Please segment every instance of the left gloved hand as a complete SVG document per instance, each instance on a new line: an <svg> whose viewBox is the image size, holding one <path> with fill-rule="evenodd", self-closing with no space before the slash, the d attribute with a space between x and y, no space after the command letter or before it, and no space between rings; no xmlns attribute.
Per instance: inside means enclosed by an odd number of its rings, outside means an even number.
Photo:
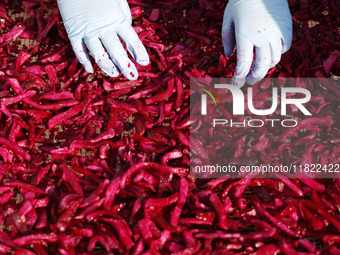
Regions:
<svg viewBox="0 0 340 255"><path fill-rule="evenodd" d="M149 57L146 50L131 25L131 13L128 4L125 0L58 0L58 4L63 21L74 51L76 56L87 72L94 72L85 45L86 45L91 54L100 68L111 77L116 77L121 72L130 80L135 80L139 77L136 67L129 58L120 41L119 36L125 43L128 50L139 65L147 65L149 62Z"/></svg>
<svg viewBox="0 0 340 255"><path fill-rule="evenodd" d="M237 64L235 73L233 79L234 86L242 87L246 81L251 85L264 78L270 68L274 67L281 60L281 54L285 53L290 48L292 40L292 20L288 5L287 0L230 0L225 10L222 31L222 38L226 57L232 55L235 48L235 43L237 46ZM253 61L253 49L255 46L255 60ZM253 69L249 74L249 71L253 62Z"/></svg>

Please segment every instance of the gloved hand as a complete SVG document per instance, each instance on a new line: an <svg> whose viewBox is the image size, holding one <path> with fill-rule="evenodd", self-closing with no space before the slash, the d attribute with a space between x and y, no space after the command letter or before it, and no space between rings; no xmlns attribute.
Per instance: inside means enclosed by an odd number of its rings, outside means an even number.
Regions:
<svg viewBox="0 0 340 255"><path fill-rule="evenodd" d="M252 85L262 79L267 74L268 70L276 65L281 60L281 54L285 53L290 48L292 39L292 20L288 5L287 0L230 0L225 9L222 31L222 38L226 57L232 55L235 48L235 43L237 46L237 64L235 73L232 82L234 86L242 87L246 81L248 84ZM255 45L255 59L253 63L253 49ZM249 74L251 64L253 68Z"/></svg>
<svg viewBox="0 0 340 255"><path fill-rule="evenodd" d="M124 41L129 51L137 63L144 66L149 63L149 57L145 48L131 25L131 13L128 4L125 0L58 0L58 4L63 21L74 51L80 63L82 63L86 71L92 73L93 69L86 49L85 44L98 65L101 69L111 77L115 77L119 75L119 70L130 80L135 80L139 77L136 67L128 57L127 53L121 43L119 37Z"/></svg>

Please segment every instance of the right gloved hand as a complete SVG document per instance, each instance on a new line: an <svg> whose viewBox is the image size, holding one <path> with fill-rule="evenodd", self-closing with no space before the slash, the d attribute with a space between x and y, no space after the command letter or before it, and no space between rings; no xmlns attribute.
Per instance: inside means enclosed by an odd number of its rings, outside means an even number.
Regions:
<svg viewBox="0 0 340 255"><path fill-rule="evenodd" d="M131 13L128 4L125 0L58 0L58 4L63 21L74 51L76 56L87 72L93 73L93 69L85 45L86 45L91 54L100 68L111 77L115 77L119 75L119 71L130 80L136 80L138 77L138 72L134 64L129 58L120 41L119 36L125 43L128 50L138 64L145 66L149 64L149 57L145 48L132 27Z"/></svg>
<svg viewBox="0 0 340 255"><path fill-rule="evenodd" d="M274 67L281 59L281 54L285 53L290 48L292 40L292 20L288 5L287 0L230 0L225 10L222 31L222 38L226 57L234 53L235 45L237 45L237 64L235 73L233 79L233 85L241 87L246 82L251 85L264 78L270 68ZM255 60L253 61L253 49L255 46ZM253 69L249 74L249 71L253 62Z"/></svg>

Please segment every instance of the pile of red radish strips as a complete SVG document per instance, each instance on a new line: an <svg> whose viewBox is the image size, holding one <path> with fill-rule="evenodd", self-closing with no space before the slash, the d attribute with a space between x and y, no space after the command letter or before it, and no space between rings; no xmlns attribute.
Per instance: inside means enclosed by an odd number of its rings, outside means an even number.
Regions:
<svg viewBox="0 0 340 255"><path fill-rule="evenodd" d="M40 254L231 254L340 254L340 179L196 179L189 175L190 153L190 87L190 78L232 77L236 63L235 56L225 58L221 38L221 25L226 1L216 0L129 1L133 17L133 26L150 54L151 64L146 67L137 66L140 77L135 81L126 81L123 76L109 79L96 65L94 74L86 73L75 57L61 21L56 1L34 0L5 0L0 2L0 254ZM331 81L322 87L303 83L313 94L310 110L314 116L312 120L306 120L302 128L286 134L282 130L268 129L250 140L252 133L242 133L230 130L229 138L236 147L235 160L249 154L263 162L271 163L278 158L282 163L303 161L312 162L320 158L325 162L340 162L340 135L339 110L340 88ZM340 40L339 25L340 7L336 1L289 0L290 8L293 17L294 35L292 48L267 75L274 78L299 77L329 78L339 74ZM266 95L271 88L265 84L253 86L255 93ZM273 140L278 148L273 151ZM32 44L24 44L28 39Z"/></svg>

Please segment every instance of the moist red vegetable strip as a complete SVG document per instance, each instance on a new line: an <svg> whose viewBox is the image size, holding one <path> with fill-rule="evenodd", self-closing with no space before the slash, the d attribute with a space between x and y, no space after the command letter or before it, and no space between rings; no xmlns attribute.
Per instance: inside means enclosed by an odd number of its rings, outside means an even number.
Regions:
<svg viewBox="0 0 340 255"><path fill-rule="evenodd" d="M111 181L106 190L105 197L105 199L103 208L110 211L112 207L113 201L114 203L115 196L119 188L120 181L120 177L116 177L115 179Z"/></svg>
<svg viewBox="0 0 340 255"><path fill-rule="evenodd" d="M71 222L83 199L81 198L76 200L71 201L66 210L58 219L56 223L56 226L60 232L65 232L68 225L70 225L70 221Z"/></svg>
<svg viewBox="0 0 340 255"><path fill-rule="evenodd" d="M20 237L14 240L14 243L19 246L36 243L41 243L44 241L51 243L53 243L57 242L58 238L58 235L55 233L51 233L49 234L40 234L26 235L22 237Z"/></svg>
<svg viewBox="0 0 340 255"><path fill-rule="evenodd" d="M133 247L134 243L131 238L132 234L128 233L132 230L128 230L129 228L127 224L124 220L120 220L103 218L102 220L109 223L109 224L113 226L113 228L117 231L120 241L123 243L127 250L131 249Z"/></svg>
<svg viewBox="0 0 340 255"><path fill-rule="evenodd" d="M305 207L301 204L300 205L300 206L303 216L304 219L307 220L312 227L315 231L321 231L323 228L323 222L318 218L311 212Z"/></svg>
<svg viewBox="0 0 340 255"><path fill-rule="evenodd" d="M161 162L163 165L167 165L168 162L167 161L171 159L177 159L182 157L183 155L183 154L180 150L176 149L174 149L174 150L165 154L162 158Z"/></svg>
<svg viewBox="0 0 340 255"><path fill-rule="evenodd" d="M117 99L122 96L125 96L129 94L133 91L131 88L127 88L125 89L121 89L113 92L107 95L107 98L116 99Z"/></svg>
<svg viewBox="0 0 340 255"><path fill-rule="evenodd" d="M220 228L226 230L228 229L227 222L227 214L225 210L224 209L223 203L222 203L217 194L213 193L212 195L211 193L209 200L212 204L216 211L218 217L219 223Z"/></svg>
<svg viewBox="0 0 340 255"><path fill-rule="evenodd" d="M144 206L147 211L150 209L155 208L159 208L166 207L175 203L178 201L178 192L176 192L168 197L156 198L149 198L145 204L145 206Z"/></svg>
<svg viewBox="0 0 340 255"><path fill-rule="evenodd" d="M45 58L41 60L41 63L45 64L50 62L52 63L62 59L62 58L64 55L66 51L69 47L68 45L67 45L63 47L58 51L52 55Z"/></svg>
<svg viewBox="0 0 340 255"><path fill-rule="evenodd" d="M107 126L107 130L112 129L110 128L115 128L116 124L117 117L118 115L119 109L112 106L110 108L110 115L109 120Z"/></svg>
<svg viewBox="0 0 340 255"><path fill-rule="evenodd" d="M277 245L273 244L268 244L266 245L265 245L261 247L256 251L251 254L254 255L260 255L269 254L267 255L272 254L278 254L282 251L281 250Z"/></svg>
<svg viewBox="0 0 340 255"><path fill-rule="evenodd" d="M259 213L260 214L264 216L269 219L272 223L284 232L292 236L297 237L297 234L296 234L290 229L282 222L273 216L264 209L258 201L254 202L256 209Z"/></svg>
<svg viewBox="0 0 340 255"><path fill-rule="evenodd" d="M277 178L286 184L297 196L301 197L305 196L304 195L303 191L288 178L285 178L278 174L276 174Z"/></svg>
<svg viewBox="0 0 340 255"><path fill-rule="evenodd" d="M4 34L0 37L0 48L2 48L8 44L12 41L16 40L25 29L25 25L21 23L16 23L16 24L8 33Z"/></svg>
<svg viewBox="0 0 340 255"><path fill-rule="evenodd" d="M116 82L114 83L112 89L114 90L118 90L122 89L138 87L143 85L143 79L139 79L135 81L130 81Z"/></svg>
<svg viewBox="0 0 340 255"><path fill-rule="evenodd" d="M4 194L0 195L0 204L6 204L12 197L16 195L16 192L14 191L10 191L12 192L8 192Z"/></svg>
<svg viewBox="0 0 340 255"><path fill-rule="evenodd" d="M311 253L315 253L316 250L313 244L307 240L305 239L299 239L298 242L299 244Z"/></svg>
<svg viewBox="0 0 340 255"><path fill-rule="evenodd" d="M32 208L32 203L30 201L26 200L27 201L24 201L22 206L21 207L18 211L17 214L18 214L20 218L23 218L21 217L25 215L30 211L31 211L33 207Z"/></svg>
<svg viewBox="0 0 340 255"><path fill-rule="evenodd" d="M200 249L202 245L200 242L197 242L197 243L189 247L177 252L171 254L175 255L179 255L186 254L190 255L190 254L194 255L192 254L197 254L197 253Z"/></svg>
<svg viewBox="0 0 340 255"><path fill-rule="evenodd" d="M189 184L185 177L181 177L180 185L179 198L175 207L171 213L170 222L173 226L177 226L178 225L178 221L182 212L183 208L187 198L189 190Z"/></svg>
<svg viewBox="0 0 340 255"><path fill-rule="evenodd" d="M13 246L12 247L16 246L16 245L11 238L6 232L2 231L0 231L0 242L1 242L9 246Z"/></svg>
<svg viewBox="0 0 340 255"><path fill-rule="evenodd" d="M46 227L47 226L47 222L48 216L46 211L46 207L45 209L44 207L40 214L37 222L35 226L37 229L41 229Z"/></svg>
<svg viewBox="0 0 340 255"><path fill-rule="evenodd" d="M51 91L55 91L56 89L56 85L60 84L59 83L59 79L58 78L56 69L52 66L54 65L47 65L45 68L45 70L48 76L50 83ZM44 97L45 97L50 94L45 94ZM65 92L63 93L68 93L72 94L69 92ZM69 99L74 97L73 96L69 98ZM66 98L60 98L63 99L68 99Z"/></svg>
<svg viewBox="0 0 340 255"><path fill-rule="evenodd" d="M291 214L296 212L296 209L294 205L292 204L294 203L291 203L287 205L280 213L275 216L279 218L284 218L291 215Z"/></svg>
<svg viewBox="0 0 340 255"><path fill-rule="evenodd" d="M206 219L208 220L193 218L180 218L179 221L180 224L183 225L212 225L213 223L213 219Z"/></svg>
<svg viewBox="0 0 340 255"><path fill-rule="evenodd" d="M155 103L161 101L165 101L170 98L174 91L175 80L173 77L168 83L167 89L164 91L152 97L145 100L146 105L154 104Z"/></svg>
<svg viewBox="0 0 340 255"><path fill-rule="evenodd" d="M42 255L48 255L48 254L43 247L42 244L32 244L32 248L37 254Z"/></svg>
<svg viewBox="0 0 340 255"><path fill-rule="evenodd" d="M17 95L24 93L24 91L17 79L13 78L8 78L5 80L7 80L13 89L14 91Z"/></svg>
<svg viewBox="0 0 340 255"><path fill-rule="evenodd" d="M138 221L138 224L139 230L143 238L143 239L146 243L146 244L150 245L154 238L152 233L152 229L155 228L157 228L154 223L150 219L146 218L143 219Z"/></svg>
<svg viewBox="0 0 340 255"><path fill-rule="evenodd" d="M71 231L77 235L79 235L85 237L92 237L93 235L93 230L90 228L80 228L73 226L70 227Z"/></svg>
<svg viewBox="0 0 340 255"><path fill-rule="evenodd" d="M187 135L186 137L183 133L177 132L176 134L178 138L178 140L180 144L185 146L190 147L190 141L188 137L187 139Z"/></svg>
<svg viewBox="0 0 340 255"><path fill-rule="evenodd" d="M55 103L48 104L42 105L44 104L39 104L31 99L29 98L24 98L23 101L31 106L41 110L56 110L60 109L64 107L68 107L76 105L78 102L78 101L73 99L67 100L59 101Z"/></svg>
<svg viewBox="0 0 340 255"><path fill-rule="evenodd" d="M72 200L75 200L81 197L81 195L79 194L73 193L69 193L71 194L66 194L61 200L59 204L59 211L64 211L68 205Z"/></svg>
<svg viewBox="0 0 340 255"><path fill-rule="evenodd" d="M64 90L73 82L75 78L79 76L79 75L82 70L82 68L78 70L72 77L68 79L65 83L60 89L59 91L63 91Z"/></svg>
<svg viewBox="0 0 340 255"><path fill-rule="evenodd" d="M244 182L243 182L239 185L235 187L235 193L234 193L236 198L240 198L243 194L248 185L251 183L251 177L247 176L247 177Z"/></svg>
<svg viewBox="0 0 340 255"><path fill-rule="evenodd" d="M11 24L13 24L13 20L8 16L8 12L7 11L4 7L5 6L0 6L1 10L0 8L0 17L1 17L7 21Z"/></svg>
<svg viewBox="0 0 340 255"><path fill-rule="evenodd" d="M323 193L325 190L325 186L322 184L321 184L314 179L308 178L301 178L300 177L299 182L305 183L304 184L320 193Z"/></svg>
<svg viewBox="0 0 340 255"><path fill-rule="evenodd" d="M178 108L183 104L184 92L183 84L182 83L177 76L176 78L175 76L176 87L177 99L176 97L175 107Z"/></svg>
<svg viewBox="0 0 340 255"><path fill-rule="evenodd" d="M20 155L25 159L28 161L32 160L31 159L31 156L23 149L14 142L1 137L0 138L0 144L4 144L7 148L11 150L15 153Z"/></svg>
<svg viewBox="0 0 340 255"><path fill-rule="evenodd" d="M154 250L156 251L162 249L166 242L171 238L171 234L170 231L166 230L164 230L162 234L159 238L152 242L151 246L151 250L155 249ZM152 251L152 254L154 254L153 252L155 251Z"/></svg>
<svg viewBox="0 0 340 255"><path fill-rule="evenodd" d="M336 243L340 243L340 235L332 234L324 234L322 238L322 241L326 243L334 242Z"/></svg>
<svg viewBox="0 0 340 255"><path fill-rule="evenodd" d="M241 238L242 235L239 233L228 233L220 231L216 231L216 233L200 233L195 235L196 238L204 238L213 239L217 238L226 239L237 239Z"/></svg>
<svg viewBox="0 0 340 255"><path fill-rule="evenodd" d="M109 128L106 132L102 133L96 137L88 140L89 142L93 143L97 143L105 140L112 139L115 135L115 131L112 127L110 130Z"/></svg>
<svg viewBox="0 0 340 255"><path fill-rule="evenodd" d="M23 128L27 130L30 130L30 126L26 124L26 122L21 119L15 118L14 117L13 122L14 122L16 123Z"/></svg>
<svg viewBox="0 0 340 255"><path fill-rule="evenodd" d="M91 98L89 98L75 106L70 109L51 118L48 122L48 129L50 130L54 127L62 123L66 120L78 114L88 106L91 100Z"/></svg>
<svg viewBox="0 0 340 255"><path fill-rule="evenodd" d="M21 50L18 55L16 63L16 70L19 70L22 65L31 57L31 54L24 50Z"/></svg>
<svg viewBox="0 0 340 255"><path fill-rule="evenodd" d="M0 103L6 105L6 106L9 105L17 103L28 97L30 97L34 96L37 92L35 90L31 90L29 91L28 91L23 94L18 95L18 96L2 98L0 99Z"/></svg>
<svg viewBox="0 0 340 255"><path fill-rule="evenodd" d="M165 114L165 101L160 101L158 107L159 105L159 116L158 120L155 123L155 125L160 125L164 122Z"/></svg>
<svg viewBox="0 0 340 255"><path fill-rule="evenodd" d="M286 254L293 255L298 255L301 253L299 253L291 247L291 245L284 239L283 239L281 247L282 251Z"/></svg>
<svg viewBox="0 0 340 255"><path fill-rule="evenodd" d="M86 217L87 221L90 222L97 218L101 217L106 216L113 218L120 219L120 216L116 214L117 213L112 210L110 211L104 210L99 210L95 211L91 213L89 213Z"/></svg>
<svg viewBox="0 0 340 255"><path fill-rule="evenodd" d="M150 85L144 89L139 91L132 95L127 98L131 99L138 99L147 97L148 95L153 93L159 91L160 87L154 84L152 85Z"/></svg>
<svg viewBox="0 0 340 255"><path fill-rule="evenodd" d="M191 246L195 245L196 242L191 231L185 230L184 229L183 234L182 232L184 238L187 245L187 246Z"/></svg>
<svg viewBox="0 0 340 255"><path fill-rule="evenodd" d="M186 168L176 167L165 166L157 163L151 162L140 162L130 167L130 168L123 176L121 180L120 186L122 190L126 186L129 179L133 174L142 170L156 170L163 173L171 173L176 174L181 176L186 175L187 171L188 171Z"/></svg>
<svg viewBox="0 0 340 255"><path fill-rule="evenodd" d="M74 99L73 94L70 92L62 92L58 93L50 92L51 93L47 93L42 96L43 99L50 100L57 100L55 101L70 99Z"/></svg>
<svg viewBox="0 0 340 255"><path fill-rule="evenodd" d="M313 190L312 194L312 198L315 203L315 208L319 214L331 223L339 230L340 230L340 222L338 221L327 212L319 196L315 190Z"/></svg>
<svg viewBox="0 0 340 255"><path fill-rule="evenodd" d="M145 121L152 123L153 123L152 115L154 115L154 112L149 108L144 106L140 101L136 100L135 99L134 103L139 113L144 117Z"/></svg>
<svg viewBox="0 0 340 255"><path fill-rule="evenodd" d="M101 236L95 235L97 236L93 236L90 240L88 244L88 246L87 250L91 252L95 249L96 245L97 242L101 243L105 248L108 253L110 250L110 248L106 240L103 236Z"/></svg>
<svg viewBox="0 0 340 255"><path fill-rule="evenodd" d="M276 229L273 227L271 227L271 228L265 231L260 231L253 233L245 234L245 235L240 238L242 239L255 239L253 240L265 239L273 237L276 233Z"/></svg>
<svg viewBox="0 0 340 255"><path fill-rule="evenodd" d="M312 118L305 119L300 121L299 123L296 127L285 130L279 139L279 142L282 142L286 140L290 135L299 130L307 126L312 125L318 125L326 127L328 127L329 130L333 121L327 118L323 118L311 117Z"/></svg>
<svg viewBox="0 0 340 255"><path fill-rule="evenodd" d="M77 71L78 62L77 58L74 58L74 59L68 67L68 65L66 61L65 64L66 62L65 68L69 67L68 68L68 74L70 78L70 76L72 77ZM57 71L59 71L57 67L56 66ZM65 33L66 35L66 32ZM67 35L66 36L67 38Z"/></svg>
<svg viewBox="0 0 340 255"><path fill-rule="evenodd" d="M322 72L318 71L314 73L317 79L318 78L322 85L326 87L326 88L334 93L335 93L338 98L340 97L340 89L338 83L333 80L330 79L325 76Z"/></svg>
<svg viewBox="0 0 340 255"><path fill-rule="evenodd" d="M191 146L193 153L197 155L205 164L210 164L210 157L208 152L204 147L201 140L195 139L191 137L190 137L190 141L188 141L191 145ZM180 135L181 135L181 133L177 133Z"/></svg>
<svg viewBox="0 0 340 255"><path fill-rule="evenodd" d="M325 71L327 76L329 75L333 67L337 61L340 57L340 52L332 52L329 56L323 63Z"/></svg>
<svg viewBox="0 0 340 255"><path fill-rule="evenodd" d="M85 216L97 211L98 210L101 208L104 202L104 198L103 198L96 201L90 201L93 203L91 204L85 208L78 214L73 218L76 220L81 220L85 218L87 219L90 219L90 217L85 217ZM91 220L87 220L89 221Z"/></svg>
<svg viewBox="0 0 340 255"><path fill-rule="evenodd" d="M12 251L12 248L0 243L0 253L2 254L6 254L11 251Z"/></svg>
<svg viewBox="0 0 340 255"><path fill-rule="evenodd" d="M37 254L29 250L25 249L23 249L19 248L19 250L18 248L14 254L15 255L37 255Z"/></svg>
<svg viewBox="0 0 340 255"><path fill-rule="evenodd" d="M29 81L31 81L40 85L44 87L50 87L48 83L37 74L31 73L29 73Z"/></svg>
<svg viewBox="0 0 340 255"><path fill-rule="evenodd" d="M69 183L70 183L71 186L73 190L77 193L81 195L83 195L83 190L80 184L79 183L79 177L66 166L63 166L63 177L62 175L63 180Z"/></svg>
<svg viewBox="0 0 340 255"><path fill-rule="evenodd" d="M38 34L37 39L37 40L41 40L42 38L46 37L46 36L52 27L58 23L59 23L59 18L53 14L50 14L49 18L48 16L48 21L46 25L42 31Z"/></svg>
<svg viewBox="0 0 340 255"><path fill-rule="evenodd" d="M44 197L46 198L36 199L34 199L33 202L34 207L37 208L47 207L49 205L49 201L50 202L48 197Z"/></svg>
<svg viewBox="0 0 340 255"><path fill-rule="evenodd" d="M85 169L79 166L73 165L71 167L74 171L79 173L85 176L91 180L99 184L102 182L102 179L96 175L92 173L92 172Z"/></svg>
<svg viewBox="0 0 340 255"><path fill-rule="evenodd" d="M131 217L134 217L139 211L142 207L142 199L138 198L140 199L135 200L132 210L131 215Z"/></svg>
<svg viewBox="0 0 340 255"><path fill-rule="evenodd" d="M100 199L101 196L106 189L109 184L109 180L107 179L104 180L104 181L100 183L97 189L86 198L83 201L80 207L81 208L88 206L94 202Z"/></svg>
<svg viewBox="0 0 340 255"><path fill-rule="evenodd" d="M107 101L109 102L112 107L126 110L131 111L133 113L137 113L138 111L133 105L129 103L116 100L110 99L110 97Z"/></svg>

